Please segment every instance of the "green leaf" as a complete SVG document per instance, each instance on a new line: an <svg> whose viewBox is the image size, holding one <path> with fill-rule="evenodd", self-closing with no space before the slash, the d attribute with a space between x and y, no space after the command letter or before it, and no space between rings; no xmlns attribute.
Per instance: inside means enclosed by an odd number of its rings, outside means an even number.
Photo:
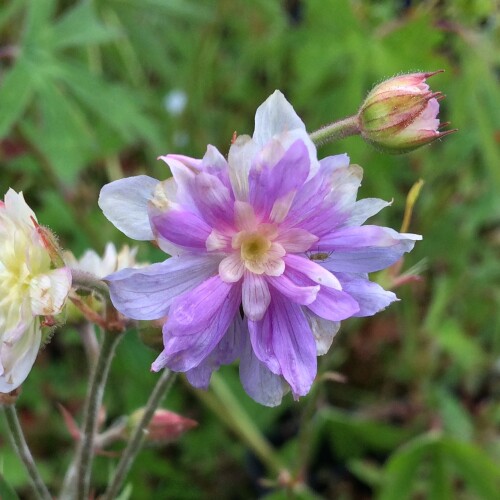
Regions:
<svg viewBox="0 0 500 500"><path fill-rule="evenodd" d="M437 387L434 391L433 398L434 405L438 410L442 420L445 433L458 439L468 441L472 439L474 430L470 416L457 399L441 387Z"/></svg>
<svg viewBox="0 0 500 500"><path fill-rule="evenodd" d="M41 118L34 126L25 120L24 129L30 139L45 155L54 169L54 173L66 184L72 184L77 178L78 174L89 160L92 146L92 132L82 111L55 85L51 82L47 82L38 90L38 102Z"/></svg>
<svg viewBox="0 0 500 500"><path fill-rule="evenodd" d="M437 434L425 434L414 439L406 444L395 452L389 460L384 470L384 475L381 489L379 493L378 500L403 500L407 498L411 498L412 488L416 478L418 469L425 455L431 451L439 437Z"/></svg>
<svg viewBox="0 0 500 500"><path fill-rule="evenodd" d="M52 34L54 47L58 49L84 45L97 44L110 41L120 36L120 32L113 28L108 27L101 23L97 17L92 2L82 1L70 10L66 11L64 15L60 18L52 28Z"/></svg>
<svg viewBox="0 0 500 500"><path fill-rule="evenodd" d="M61 76L73 94L90 110L122 137L125 141L132 141L140 137L149 139L158 144L162 142L156 129L151 121L146 118L139 105L140 96L119 85L110 83L93 75L84 68L71 62L66 62L61 68Z"/></svg>
<svg viewBox="0 0 500 500"><path fill-rule="evenodd" d="M20 56L13 68L4 76L3 81L0 87L0 137L7 135L14 124L20 117L29 103L34 91L32 75L33 68L26 58Z"/></svg>
<svg viewBox="0 0 500 500"><path fill-rule="evenodd" d="M13 490L2 475L0 473L0 499L5 500L19 500L19 498L15 491Z"/></svg>
<svg viewBox="0 0 500 500"><path fill-rule="evenodd" d="M475 445L451 439L444 439L442 445L447 454L448 461L451 462L470 488L483 500L496 500L499 498L500 486L500 471L497 464L483 451Z"/></svg>
<svg viewBox="0 0 500 500"><path fill-rule="evenodd" d="M401 429L387 424L360 418L338 410L329 409L321 412L320 415L325 421L328 436L337 455L342 458L360 457L365 450L378 451L387 451L392 449L403 442L411 436L412 430Z"/></svg>
<svg viewBox="0 0 500 500"><path fill-rule="evenodd" d="M445 452L442 445L442 441L437 441L433 449L433 453L431 458L430 473L430 485L429 500L454 500L452 488L451 477L447 469Z"/></svg>

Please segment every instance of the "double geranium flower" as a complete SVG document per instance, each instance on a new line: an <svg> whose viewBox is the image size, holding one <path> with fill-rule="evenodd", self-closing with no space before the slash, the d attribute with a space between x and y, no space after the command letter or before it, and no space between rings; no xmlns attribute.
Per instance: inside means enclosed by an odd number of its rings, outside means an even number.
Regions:
<svg viewBox="0 0 500 500"><path fill-rule="evenodd" d="M141 320L167 318L163 327L164 349L151 367L156 371L165 367L185 373L195 387L207 387L213 370L240 357L240 377L246 392L258 402L271 406L278 405L289 387L295 398L308 393L317 371L317 356L327 353L341 320L354 316L370 316L397 299L394 294L369 281L367 273L383 269L397 261L403 253L411 250L419 235L401 234L389 228L362 224L389 203L378 199L355 200L362 175L361 167L350 165L347 155L331 156L320 161L303 123L281 93L277 91L256 111L254 137L240 136L231 147L227 160L211 145L202 160L176 155L160 157L170 166L172 177L162 182L144 175L111 182L102 189L99 203L106 217L128 236L138 240L155 240L161 249L172 256L165 261L140 269L124 269L107 277L114 306L128 317Z"/></svg>
<svg viewBox="0 0 500 500"><path fill-rule="evenodd" d="M0 393L8 393L19 387L29 373L35 361L41 342L41 325L40 316L51 316L61 312L69 292L72 280L69 268L65 267L55 268L51 260L51 247L46 230L39 226L35 215L26 203L22 194L9 189L0 205Z"/></svg>

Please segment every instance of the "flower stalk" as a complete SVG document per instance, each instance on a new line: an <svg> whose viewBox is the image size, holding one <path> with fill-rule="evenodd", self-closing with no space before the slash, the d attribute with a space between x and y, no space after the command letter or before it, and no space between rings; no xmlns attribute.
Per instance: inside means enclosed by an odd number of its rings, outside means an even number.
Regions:
<svg viewBox="0 0 500 500"><path fill-rule="evenodd" d="M82 438L77 451L76 464L76 498L79 500L87 500L89 496L89 489L95 437L96 435L99 411L101 407L104 390L113 356L117 346L124 333L113 333L107 332L103 335L103 339L98 360L93 373L85 408Z"/></svg>
<svg viewBox="0 0 500 500"><path fill-rule="evenodd" d="M165 369L161 374L148 400L141 419L135 428L121 457L114 475L102 500L112 500L116 498L129 471L136 457L140 450L146 435L146 430L157 408L172 386L176 376L175 372Z"/></svg>
<svg viewBox="0 0 500 500"><path fill-rule="evenodd" d="M12 442L17 454L22 461L30 478L35 496L39 500L51 500L52 498L39 473L32 455L26 442L25 437L20 424L15 406L13 405L7 405L3 407Z"/></svg>
<svg viewBox="0 0 500 500"><path fill-rule="evenodd" d="M314 144L319 147L328 143L348 137L360 134L358 115L354 115L332 123L323 127L316 131L311 133L310 137Z"/></svg>

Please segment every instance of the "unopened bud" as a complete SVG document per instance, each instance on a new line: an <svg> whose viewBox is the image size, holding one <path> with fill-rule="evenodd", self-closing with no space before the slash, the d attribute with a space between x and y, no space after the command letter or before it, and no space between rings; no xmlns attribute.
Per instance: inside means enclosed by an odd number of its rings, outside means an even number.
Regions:
<svg viewBox="0 0 500 500"><path fill-rule="evenodd" d="M198 425L196 421L167 410L159 409L155 412L147 428L146 440L155 444L163 444L174 441L179 438L182 434ZM129 418L126 434L130 435L134 428L138 425L142 418L145 410L143 409L137 409Z"/></svg>
<svg viewBox="0 0 500 500"><path fill-rule="evenodd" d="M39 225L35 219L32 216L31 219L42 242L42 243L50 257L52 264L57 268L64 267L65 263L63 258L62 251L57 241L57 237L55 235L51 230L46 227Z"/></svg>
<svg viewBox="0 0 500 500"><path fill-rule="evenodd" d="M368 142L382 151L395 154L408 152L451 133L456 130L440 132L439 128L448 124L441 124L438 117L439 109L439 100L444 96L439 92L432 92L425 80L438 72L432 73L416 73L398 76L385 81L374 87L365 100L358 113L358 119L361 136Z"/></svg>

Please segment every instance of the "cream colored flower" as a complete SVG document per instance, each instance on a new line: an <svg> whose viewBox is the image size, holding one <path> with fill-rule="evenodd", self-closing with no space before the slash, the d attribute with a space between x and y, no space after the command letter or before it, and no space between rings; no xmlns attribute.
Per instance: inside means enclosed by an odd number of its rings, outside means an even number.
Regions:
<svg viewBox="0 0 500 500"><path fill-rule="evenodd" d="M113 243L107 243L104 254L101 258L93 249L86 250L79 260L69 251L64 252L64 260L69 267L73 269L90 273L99 278L103 278L112 273L127 267L131 268L142 267L136 263L137 246L131 248L125 244L118 253Z"/></svg>
<svg viewBox="0 0 500 500"><path fill-rule="evenodd" d="M59 314L62 310L71 286L71 273L68 267L53 269L49 252L34 213L26 203L22 194L9 189L0 205L0 393L9 393L18 387L26 378L36 358L41 343L40 316Z"/></svg>

